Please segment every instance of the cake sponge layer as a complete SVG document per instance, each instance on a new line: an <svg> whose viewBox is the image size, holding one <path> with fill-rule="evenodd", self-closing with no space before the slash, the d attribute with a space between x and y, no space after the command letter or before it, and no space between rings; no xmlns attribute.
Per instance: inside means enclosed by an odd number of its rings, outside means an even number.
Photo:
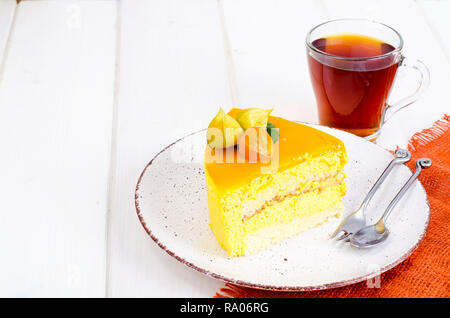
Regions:
<svg viewBox="0 0 450 318"><path fill-rule="evenodd" d="M286 196L276 201L274 201L249 219L245 220L242 219L239 210L230 210L225 214L220 204L216 205L210 194L208 198L211 224L210 222L210 226L216 237L220 245L227 250L230 256L238 256L247 255L260 249L276 243L286 238L299 233L311 227L319 224L325 221L328 217L339 214L342 209L342 204L341 199L345 192L345 183L341 183L321 189L316 189L300 195ZM258 238L262 241L259 243L255 242ZM223 213L218 213L218 208ZM266 235L265 239L261 238Z"/></svg>
<svg viewBox="0 0 450 318"><path fill-rule="evenodd" d="M248 233L245 237L244 242L244 255L248 255L253 254L269 247L278 244L286 239L297 235L307 230L317 226L325 222L330 218L339 216L342 208L342 204L336 203L336 206L325 210L310 214L296 216L291 221L283 223L270 225L252 233Z"/></svg>
<svg viewBox="0 0 450 318"><path fill-rule="evenodd" d="M311 189L323 187L332 183L341 183L345 177L343 167L347 159L341 152L327 152L320 156L312 158L306 156L299 160L297 165L287 169L271 174L263 174L254 179L248 184L243 186L236 190L223 194L220 204L224 207L225 213L229 213L233 214L232 210L240 210L241 218L247 218L259 210L269 201L295 193L305 192Z"/></svg>

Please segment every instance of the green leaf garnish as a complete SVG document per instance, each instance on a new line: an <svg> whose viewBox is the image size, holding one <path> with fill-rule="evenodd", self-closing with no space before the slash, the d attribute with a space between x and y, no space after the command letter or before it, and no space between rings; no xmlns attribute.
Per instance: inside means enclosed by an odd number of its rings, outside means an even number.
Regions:
<svg viewBox="0 0 450 318"><path fill-rule="evenodd" d="M269 135L271 136L273 143L276 143L278 141L279 137L279 133L277 129L275 129L274 125L272 123L268 122L267 123L266 129Z"/></svg>

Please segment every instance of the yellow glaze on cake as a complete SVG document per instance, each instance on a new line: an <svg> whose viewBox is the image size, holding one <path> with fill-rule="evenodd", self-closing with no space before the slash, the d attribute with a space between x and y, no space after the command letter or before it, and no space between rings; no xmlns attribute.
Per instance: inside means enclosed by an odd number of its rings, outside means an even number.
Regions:
<svg viewBox="0 0 450 318"><path fill-rule="evenodd" d="M344 144L338 139L314 128L277 117L271 116L268 121L279 129L279 139L276 145L277 151L277 163L275 168L267 169L271 163L239 163L237 151L232 147L227 149L229 162L214 162L215 152L206 145L205 156L205 166L210 226L220 245L232 256L248 255L323 222L329 217L338 215L342 207L341 199L345 192L344 174L343 167L347 161L347 157ZM228 113L235 118L241 109L233 109Z"/></svg>

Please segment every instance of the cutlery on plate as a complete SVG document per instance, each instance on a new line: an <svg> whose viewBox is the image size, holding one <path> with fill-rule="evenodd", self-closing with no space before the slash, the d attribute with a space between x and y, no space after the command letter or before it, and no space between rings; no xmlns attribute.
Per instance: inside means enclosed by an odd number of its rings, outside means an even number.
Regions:
<svg viewBox="0 0 450 318"><path fill-rule="evenodd" d="M343 220L335 231L329 238L333 238L337 236L337 234L342 233L336 240L340 240L348 238L351 235L367 225L364 212L370 200L396 164L408 162L411 158L411 155L409 151L404 149L398 148L394 154L394 158L385 169L381 175L375 183L363 201L358 209L349 215Z"/></svg>
<svg viewBox="0 0 450 318"><path fill-rule="evenodd" d="M429 158L421 158L416 161L416 171L408 180L390 203L381 217L378 222L372 225L364 227L355 233L351 235L349 240L352 245L356 247L363 248L371 247L385 241L389 234L389 231L385 225L392 211L396 204L397 204L420 174L422 170L431 166L432 162Z"/></svg>

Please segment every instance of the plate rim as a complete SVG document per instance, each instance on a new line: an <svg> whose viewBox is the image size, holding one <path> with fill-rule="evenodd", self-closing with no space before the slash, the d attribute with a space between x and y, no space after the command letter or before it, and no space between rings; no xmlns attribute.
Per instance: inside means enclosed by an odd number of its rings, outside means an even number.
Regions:
<svg viewBox="0 0 450 318"><path fill-rule="evenodd" d="M135 206L137 215L140 222L146 232L159 247L172 257L184 265L197 271L207 276L229 283L245 287L253 288L261 290L274 291L296 292L309 291L316 291L342 287L355 284L365 280L369 280L390 270L406 260L418 247L424 239L428 230L431 215L428 195L425 189L419 179L416 180L425 194L425 201L427 208L427 217L424 229L415 245L395 261L387 265L380 269L368 274L351 279L327 284L306 286L277 286L247 282L246 281L233 279L200 267L179 256L165 246L153 233L148 226L142 214L139 203L139 197L138 192L143 178L147 170L152 164L155 159L173 145L191 136L207 130L205 128L186 135L176 140L165 147L156 154L147 164L141 173L138 179L135 190ZM342 130L322 125L295 121L296 122L315 127L323 127L327 129L338 131L354 138L362 140L376 146L383 151L390 152L387 150L375 143ZM411 173L413 173L409 167L404 165Z"/></svg>

